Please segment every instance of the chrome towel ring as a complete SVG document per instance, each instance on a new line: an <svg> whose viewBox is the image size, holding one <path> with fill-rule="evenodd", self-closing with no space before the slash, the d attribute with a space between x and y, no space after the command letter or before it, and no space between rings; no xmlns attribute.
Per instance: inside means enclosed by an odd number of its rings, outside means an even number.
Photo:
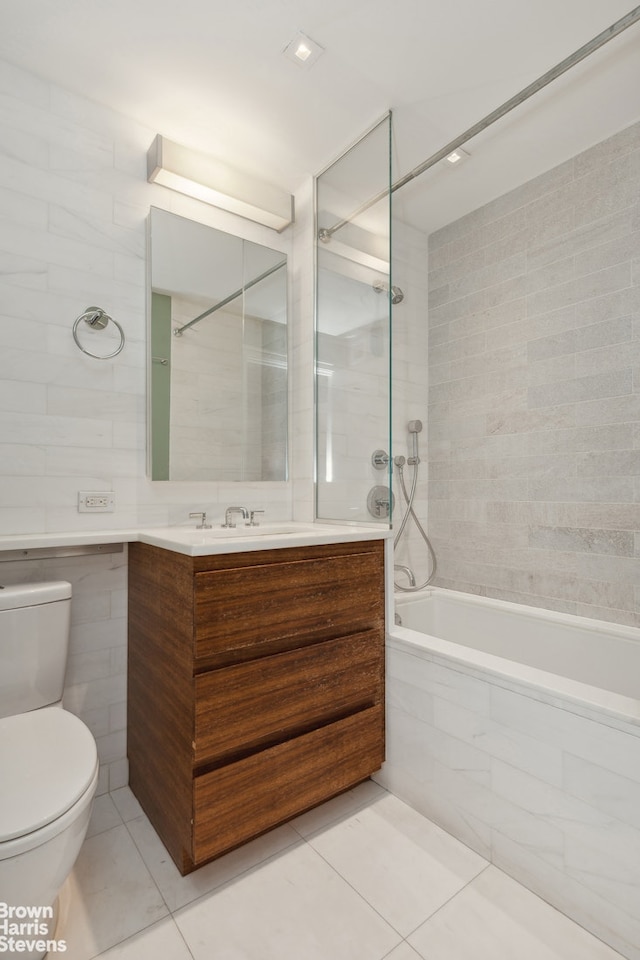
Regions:
<svg viewBox="0 0 640 960"><path fill-rule="evenodd" d="M95 306L90 306L75 320L72 331L74 340L76 344L82 352L91 357L99 360L110 359L118 355L122 350L125 344L125 337L124 332L120 324L106 313L102 308ZM82 346L79 340L77 331L82 320L90 327L95 330L102 330L107 326L109 322L113 323L119 332L120 340L119 344L115 350L111 353L103 355L98 355L91 352Z"/></svg>

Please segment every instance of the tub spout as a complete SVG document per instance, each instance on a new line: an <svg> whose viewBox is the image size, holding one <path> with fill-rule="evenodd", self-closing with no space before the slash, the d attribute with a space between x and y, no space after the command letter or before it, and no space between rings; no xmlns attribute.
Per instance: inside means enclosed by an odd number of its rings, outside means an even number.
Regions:
<svg viewBox="0 0 640 960"><path fill-rule="evenodd" d="M394 571L399 571L403 573L407 576L409 583L412 587L416 585L416 581L415 576L411 568L405 565L399 564L394 564Z"/></svg>

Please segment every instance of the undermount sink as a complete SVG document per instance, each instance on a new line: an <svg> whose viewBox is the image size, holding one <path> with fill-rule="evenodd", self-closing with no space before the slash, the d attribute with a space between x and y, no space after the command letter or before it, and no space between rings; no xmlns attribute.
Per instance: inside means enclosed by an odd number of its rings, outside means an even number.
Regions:
<svg viewBox="0 0 640 960"><path fill-rule="evenodd" d="M214 526L210 529L187 529L171 530L172 535L177 532L188 540L198 542L230 538L268 536L283 534L303 533L309 529L310 525L291 522L268 524L250 525L240 522L234 527Z"/></svg>
<svg viewBox="0 0 640 960"><path fill-rule="evenodd" d="M148 528L139 530L138 539L145 543L195 557L232 552L273 549L290 545L295 546L325 543L343 542L347 540L376 538L380 536L379 531L372 532L369 528L357 527L347 528L336 525L287 521L249 526L239 519L235 527L223 527L220 522L209 529L199 529L194 526Z"/></svg>
<svg viewBox="0 0 640 960"><path fill-rule="evenodd" d="M179 527L157 528L144 531L148 535L161 536L168 539L194 545L223 540L253 538L287 534L291 535L312 532L317 529L316 525L300 523L291 521L271 524L267 523L251 526L241 522L234 527L224 527L219 525L206 529Z"/></svg>

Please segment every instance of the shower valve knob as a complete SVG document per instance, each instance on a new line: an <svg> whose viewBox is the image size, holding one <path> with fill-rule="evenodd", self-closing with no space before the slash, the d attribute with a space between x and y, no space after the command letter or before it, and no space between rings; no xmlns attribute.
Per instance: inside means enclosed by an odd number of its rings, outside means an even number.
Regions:
<svg viewBox="0 0 640 960"><path fill-rule="evenodd" d="M390 458L386 451L382 449L376 449L372 455L371 462L374 467L379 470L385 469L389 465Z"/></svg>
<svg viewBox="0 0 640 960"><path fill-rule="evenodd" d="M393 511L395 504L395 498L388 486L381 485L377 485L370 490L367 499L367 507L370 515L376 519L385 519L390 517Z"/></svg>

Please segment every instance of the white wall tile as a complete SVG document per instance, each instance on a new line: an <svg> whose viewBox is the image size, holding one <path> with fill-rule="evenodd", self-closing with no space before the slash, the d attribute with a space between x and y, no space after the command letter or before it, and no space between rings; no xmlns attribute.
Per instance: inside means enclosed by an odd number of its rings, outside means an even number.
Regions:
<svg viewBox="0 0 640 960"><path fill-rule="evenodd" d="M407 668L418 658L390 648L388 678L387 759L377 779L397 795L631 959L639 958L640 824L638 813L638 727L620 720L617 727L568 711L559 700L551 703L486 682L491 707L474 711L461 704L434 696L433 689L457 688L460 672L425 659L420 670ZM451 673L448 683L441 674Z"/></svg>
<svg viewBox="0 0 640 960"><path fill-rule="evenodd" d="M98 529L185 522L191 509L207 509L211 516L221 516L226 505L239 500L254 508L266 507L270 519L288 519L293 515L292 490L299 475L308 478L304 519L312 519L313 351L311 249L311 180L303 188L295 232L301 255L297 269L306 285L290 325L294 364L301 360L301 377L291 376L295 406L291 481L277 484L151 483L145 476L146 284L146 221L151 203L288 252L294 270L292 231L281 235L146 182L146 151L155 133L106 108L51 85L14 66L0 61L1 122L0 176L0 534ZM102 744L101 790L127 782L125 747L121 733L126 688L126 554L111 567L104 557L86 557L80 566L60 560L38 566L32 560L11 569L12 580L66 577L73 584L71 658L65 703L87 721ZM96 361L79 352L70 334L74 320L90 303L104 307L124 328L127 344L117 359ZM113 514L87 515L77 513L78 489L114 490L117 508ZM98 343L112 342L107 330Z"/></svg>

